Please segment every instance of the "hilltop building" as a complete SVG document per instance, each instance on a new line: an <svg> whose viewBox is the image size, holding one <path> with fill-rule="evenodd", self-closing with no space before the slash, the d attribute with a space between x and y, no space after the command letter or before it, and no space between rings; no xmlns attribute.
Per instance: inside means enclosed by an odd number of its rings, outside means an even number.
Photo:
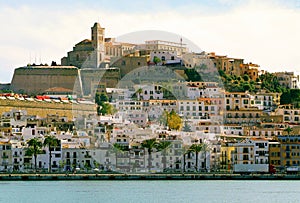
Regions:
<svg viewBox="0 0 300 203"><path fill-rule="evenodd" d="M300 87L300 76L295 74L294 72L277 72L273 74L277 77L279 84L285 87L292 89L299 89Z"/></svg>
<svg viewBox="0 0 300 203"><path fill-rule="evenodd" d="M95 23L91 30L91 39L85 39L78 43L73 47L73 50L68 52L66 57L61 58L61 64L69 66L70 65L75 66L79 68L102 68L107 67L110 61L115 57L121 57L131 52L135 46L134 44L117 42L116 43L115 38L105 38L105 28L101 27L99 23Z"/></svg>

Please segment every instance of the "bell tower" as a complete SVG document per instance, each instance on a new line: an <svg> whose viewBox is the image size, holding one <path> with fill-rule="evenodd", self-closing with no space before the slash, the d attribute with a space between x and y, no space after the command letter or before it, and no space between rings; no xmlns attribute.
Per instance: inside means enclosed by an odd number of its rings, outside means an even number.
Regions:
<svg viewBox="0 0 300 203"><path fill-rule="evenodd" d="M100 64L104 61L105 55L105 28L102 28L99 23L95 23L93 27L91 28L92 34L91 33L92 41L92 45L94 50L94 54L92 54L96 57L92 57L95 59L95 68L99 68Z"/></svg>

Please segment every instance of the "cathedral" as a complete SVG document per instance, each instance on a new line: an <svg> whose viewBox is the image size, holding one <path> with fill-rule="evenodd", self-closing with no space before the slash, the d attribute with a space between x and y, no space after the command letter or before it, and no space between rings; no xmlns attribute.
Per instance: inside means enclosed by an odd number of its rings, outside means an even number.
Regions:
<svg viewBox="0 0 300 203"><path fill-rule="evenodd" d="M136 45L128 43L124 43L116 42L114 38L105 38L105 28L102 28L99 23L95 23L91 30L91 39L85 39L78 43L74 46L72 51L68 52L66 57L61 58L61 66L75 66L81 69L88 68L102 68L107 67L110 62L114 58L121 57L133 50Z"/></svg>

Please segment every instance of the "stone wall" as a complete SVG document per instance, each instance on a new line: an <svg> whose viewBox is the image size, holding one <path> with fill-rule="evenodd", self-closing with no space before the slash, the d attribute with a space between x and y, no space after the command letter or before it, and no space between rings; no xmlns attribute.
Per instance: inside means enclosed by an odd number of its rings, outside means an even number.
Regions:
<svg viewBox="0 0 300 203"><path fill-rule="evenodd" d="M100 82L106 84L106 87L116 87L117 84L120 78L120 73L118 68L105 69L103 68L99 68L97 69L81 69L80 72L82 84L83 92L84 95L90 95L93 87L92 88L92 84L96 84Z"/></svg>
<svg viewBox="0 0 300 203"><path fill-rule="evenodd" d="M75 86L76 84L80 84L78 74L78 69L75 67L50 67L52 66L46 67L34 67L24 67L15 69L13 77L11 84L11 89L15 92L19 93L34 94L41 94L47 89L54 87L61 87L73 90L77 92L81 93L80 86Z"/></svg>
<svg viewBox="0 0 300 203"><path fill-rule="evenodd" d="M75 117L78 117L79 115L83 115L87 116L92 114L96 114L96 105L76 104L55 103L43 102L31 102L27 101L11 100L0 100L0 115L1 115L5 112L11 111L13 109L22 110L26 110L28 115L36 115L40 117L44 118L49 114L57 114L60 116L65 116L69 119L67 120L71 120Z"/></svg>
<svg viewBox="0 0 300 203"><path fill-rule="evenodd" d="M123 77L130 72L138 68L143 67L149 65L147 64L147 60L148 60L146 56L126 56L122 57L113 63L112 66L115 66L120 68L121 77Z"/></svg>

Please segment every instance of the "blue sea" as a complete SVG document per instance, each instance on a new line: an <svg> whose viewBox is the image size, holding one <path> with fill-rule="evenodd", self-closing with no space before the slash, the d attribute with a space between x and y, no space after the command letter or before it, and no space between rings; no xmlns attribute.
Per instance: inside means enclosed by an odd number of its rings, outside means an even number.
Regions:
<svg viewBox="0 0 300 203"><path fill-rule="evenodd" d="M221 180L217 181L213 180L205 181L199 181L0 181L0 202L50 202L54 203L63 202L94 202L148 202L225 202L237 202L241 203L248 202L262 202L266 203L270 202L274 203L289 202L300 202L300 181L241 181Z"/></svg>

